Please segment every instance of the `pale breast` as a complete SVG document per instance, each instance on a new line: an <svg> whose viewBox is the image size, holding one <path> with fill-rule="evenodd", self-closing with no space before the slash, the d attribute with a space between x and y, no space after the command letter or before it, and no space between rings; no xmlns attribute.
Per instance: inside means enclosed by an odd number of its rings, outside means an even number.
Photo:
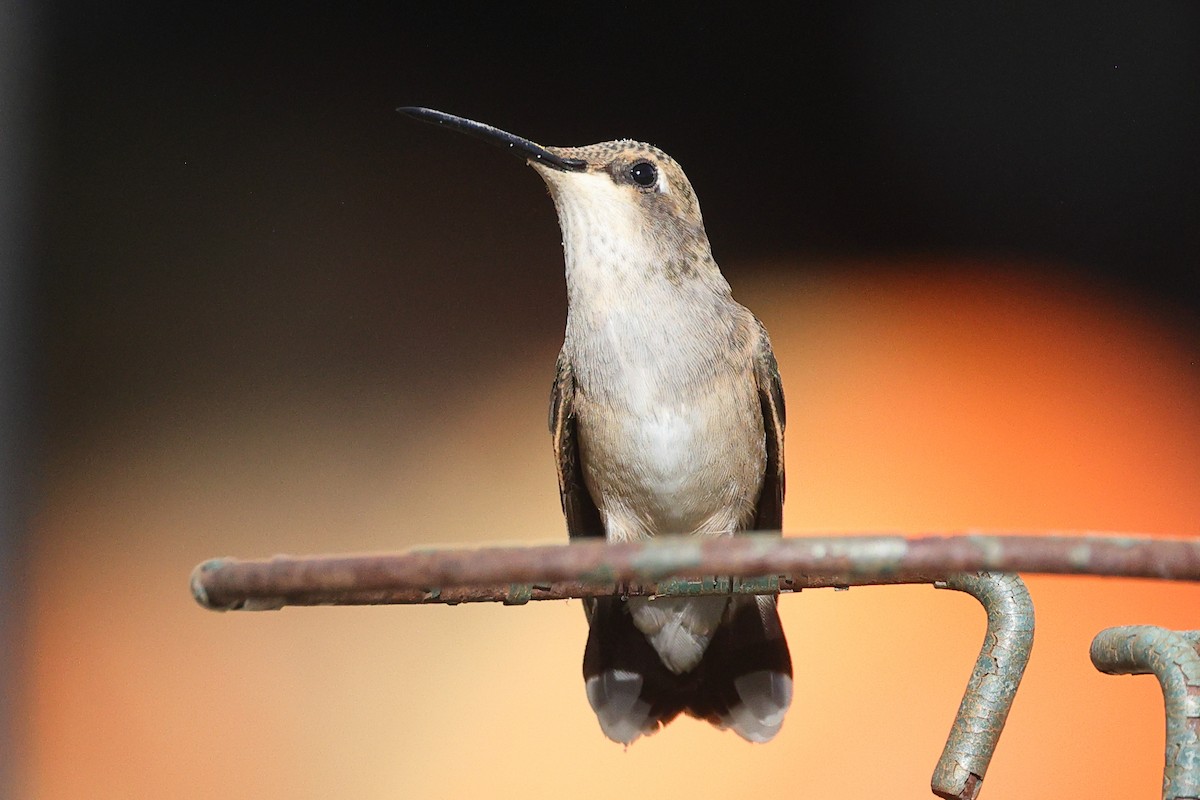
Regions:
<svg viewBox="0 0 1200 800"><path fill-rule="evenodd" d="M703 384L678 384L668 379L639 382L654 385L655 391L632 390L620 398L596 401L583 392L577 400L581 453L587 485L606 519L610 539L636 538L663 533L730 533L744 527L752 516L760 487L765 463L763 424L753 377L746 371L721 371Z"/></svg>

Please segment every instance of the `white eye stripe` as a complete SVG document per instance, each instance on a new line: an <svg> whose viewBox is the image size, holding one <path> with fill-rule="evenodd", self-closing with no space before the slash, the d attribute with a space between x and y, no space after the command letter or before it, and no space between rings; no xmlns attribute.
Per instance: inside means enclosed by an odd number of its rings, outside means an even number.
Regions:
<svg viewBox="0 0 1200 800"><path fill-rule="evenodd" d="M656 187L658 192L665 195L670 193L669 184L666 177L665 171L661 169L658 170L657 185Z"/></svg>

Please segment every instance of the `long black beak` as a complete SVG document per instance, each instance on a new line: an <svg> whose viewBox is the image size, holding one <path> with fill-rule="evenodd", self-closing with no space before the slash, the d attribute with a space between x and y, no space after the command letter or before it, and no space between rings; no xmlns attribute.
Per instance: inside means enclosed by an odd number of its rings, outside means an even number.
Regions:
<svg viewBox="0 0 1200 800"><path fill-rule="evenodd" d="M396 110L406 115L431 124L442 125L510 150L524 159L536 161L562 171L584 171L588 163L580 159L564 158L531 141L486 124L459 117L432 109L420 107L401 107Z"/></svg>

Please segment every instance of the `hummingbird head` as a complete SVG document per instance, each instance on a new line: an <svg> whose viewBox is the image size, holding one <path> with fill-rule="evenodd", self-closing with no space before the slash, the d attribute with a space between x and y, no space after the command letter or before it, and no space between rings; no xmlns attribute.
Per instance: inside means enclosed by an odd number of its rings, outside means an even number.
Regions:
<svg viewBox="0 0 1200 800"><path fill-rule="evenodd" d="M496 144L525 159L543 178L555 203L562 231L568 272L581 270L609 272L611 278L660 276L673 284L704 284L725 295L729 288L712 258L698 202L691 184L676 161L655 146L630 140L620 140L579 147L547 147L487 125L430 109L405 107L398 111L426 122L442 125Z"/></svg>
<svg viewBox="0 0 1200 800"><path fill-rule="evenodd" d="M546 183L555 202L570 261L573 249L583 249L596 260L605 260L605 249L612 257L644 262L643 268L660 270L672 282L682 281L712 261L699 204L691 184L676 160L655 146L630 140L620 140L581 147L551 147L545 149L562 159L586 164L582 169L564 170L547 161L529 161Z"/></svg>

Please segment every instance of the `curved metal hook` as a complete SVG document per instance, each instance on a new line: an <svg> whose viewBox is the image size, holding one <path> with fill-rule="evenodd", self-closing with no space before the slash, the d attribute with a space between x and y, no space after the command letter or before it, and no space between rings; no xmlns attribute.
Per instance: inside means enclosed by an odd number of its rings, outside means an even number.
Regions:
<svg viewBox="0 0 1200 800"><path fill-rule="evenodd" d="M1091 663L1100 671L1112 675L1155 674L1163 692L1166 717L1166 740L1163 785L1163 799L1200 797L1200 654L1196 651L1200 643L1200 631L1175 631L1154 626L1123 626L1106 629L1095 636L1090 648Z"/></svg>
<svg viewBox="0 0 1200 800"><path fill-rule="evenodd" d="M969 593L982 603L987 613L987 627L984 640L943 752L934 771L931 787L936 796L958 800L973 800L977 797L1031 653L1034 630L1034 609L1028 590L1022 579L1014 574L977 573L957 575L935 586Z"/></svg>

